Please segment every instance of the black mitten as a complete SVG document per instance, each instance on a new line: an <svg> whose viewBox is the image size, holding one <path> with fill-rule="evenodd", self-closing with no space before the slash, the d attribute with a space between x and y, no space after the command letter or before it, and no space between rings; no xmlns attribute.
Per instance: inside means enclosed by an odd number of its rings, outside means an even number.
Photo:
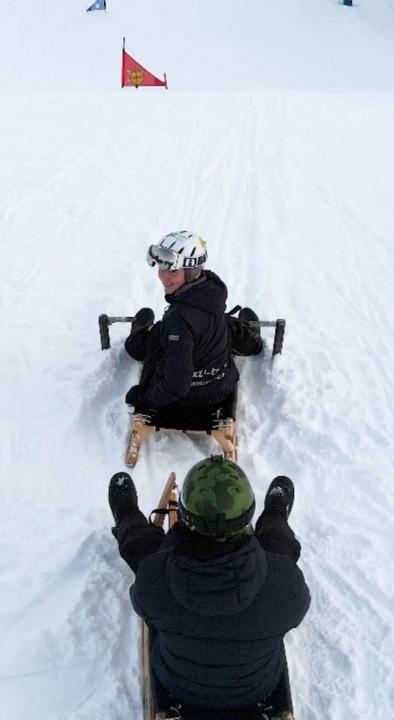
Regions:
<svg viewBox="0 0 394 720"><path fill-rule="evenodd" d="M138 404L140 404L142 399L143 395L140 385L135 385L130 388L126 395L125 400L126 403L135 407Z"/></svg>

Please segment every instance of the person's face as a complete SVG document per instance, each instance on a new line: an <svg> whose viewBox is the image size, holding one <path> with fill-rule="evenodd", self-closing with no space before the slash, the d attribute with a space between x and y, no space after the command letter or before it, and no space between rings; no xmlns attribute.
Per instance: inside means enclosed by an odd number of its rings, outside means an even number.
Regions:
<svg viewBox="0 0 394 720"><path fill-rule="evenodd" d="M165 294L171 294L175 292L180 288L186 283L186 273L185 269L181 268L174 271L171 271L159 269L158 274L160 280L164 287Z"/></svg>

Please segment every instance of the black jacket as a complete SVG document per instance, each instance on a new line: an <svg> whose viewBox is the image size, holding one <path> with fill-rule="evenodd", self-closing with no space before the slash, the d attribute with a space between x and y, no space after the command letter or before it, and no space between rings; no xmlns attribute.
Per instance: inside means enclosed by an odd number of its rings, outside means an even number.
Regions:
<svg viewBox="0 0 394 720"><path fill-rule="evenodd" d="M220 278L211 271L204 271L202 278L193 283L185 285L174 294L166 295L166 300L170 305L160 325L160 346L159 359L155 364L153 376L143 400L146 407L159 408L182 399L186 404L219 402L229 395L235 386L239 376L232 356L227 323L224 313L227 296L227 288Z"/></svg>
<svg viewBox="0 0 394 720"><path fill-rule="evenodd" d="M248 538L246 542L229 553L213 559L201 560L178 551L171 531L162 542L159 551L145 557L139 565L131 595L134 608L151 626L153 639L152 663L155 674L164 687L186 703L216 707L248 705L263 699L276 687L284 664L283 635L300 623L307 611L310 601L309 592L302 573L290 557L264 551L255 536Z"/></svg>

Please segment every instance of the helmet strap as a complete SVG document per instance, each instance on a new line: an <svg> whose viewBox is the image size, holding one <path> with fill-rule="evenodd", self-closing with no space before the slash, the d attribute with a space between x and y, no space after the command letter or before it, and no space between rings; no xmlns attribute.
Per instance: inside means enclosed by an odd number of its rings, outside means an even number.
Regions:
<svg viewBox="0 0 394 720"><path fill-rule="evenodd" d="M199 268L185 268L185 273L186 283L190 284L191 283L195 282L201 278L202 273L203 269L202 267L197 267Z"/></svg>
<svg viewBox="0 0 394 720"><path fill-rule="evenodd" d="M230 539L236 534L245 529L249 526L255 510L255 500L249 509L242 516L232 519L226 519L224 513L218 513L215 519L210 520L194 514L190 512L185 508L180 498L179 503L179 508L180 518L189 529L194 530L198 533L210 536L218 540L225 540Z"/></svg>

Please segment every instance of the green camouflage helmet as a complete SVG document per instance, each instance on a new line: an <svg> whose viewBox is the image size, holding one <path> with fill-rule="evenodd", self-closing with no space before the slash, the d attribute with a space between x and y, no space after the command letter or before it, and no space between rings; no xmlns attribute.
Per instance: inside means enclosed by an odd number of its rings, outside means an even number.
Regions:
<svg viewBox="0 0 394 720"><path fill-rule="evenodd" d="M190 529L204 535L212 536L219 540L229 539L244 533L249 527L255 508L254 493L247 477L240 467L235 463L225 459L221 456L212 456L197 463L190 469L185 478L179 500L179 513L181 521Z"/></svg>

